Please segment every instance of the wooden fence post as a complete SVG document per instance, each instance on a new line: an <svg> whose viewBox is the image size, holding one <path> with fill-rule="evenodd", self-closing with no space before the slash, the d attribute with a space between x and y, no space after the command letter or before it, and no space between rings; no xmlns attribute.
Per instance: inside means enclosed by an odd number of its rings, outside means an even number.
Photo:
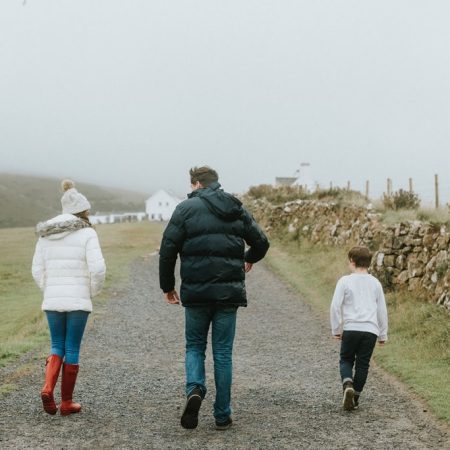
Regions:
<svg viewBox="0 0 450 450"><path fill-rule="evenodd" d="M439 207L439 185L438 174L435 174L435 206L437 210Z"/></svg>
<svg viewBox="0 0 450 450"><path fill-rule="evenodd" d="M392 180L389 178L387 178L387 196L391 196L392 192Z"/></svg>

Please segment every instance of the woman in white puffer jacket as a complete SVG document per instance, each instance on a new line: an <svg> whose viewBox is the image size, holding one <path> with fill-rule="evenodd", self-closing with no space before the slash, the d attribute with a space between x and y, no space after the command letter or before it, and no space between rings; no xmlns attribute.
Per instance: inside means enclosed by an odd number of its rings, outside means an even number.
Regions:
<svg viewBox="0 0 450 450"><path fill-rule="evenodd" d="M92 298L101 291L104 282L106 269L96 231L92 227L88 217L91 206L86 198L76 190L73 181L65 180L61 185L65 192L61 199L63 214L37 225L36 232L39 236L32 264L32 276L44 294L42 309L46 314L51 334L51 354L46 360L45 383L41 393L44 410L50 414L56 414L57 408L53 393L62 365L61 395L60 414L67 415L81 411L81 405L72 401L72 397L79 368L79 350L89 314L92 310Z"/></svg>

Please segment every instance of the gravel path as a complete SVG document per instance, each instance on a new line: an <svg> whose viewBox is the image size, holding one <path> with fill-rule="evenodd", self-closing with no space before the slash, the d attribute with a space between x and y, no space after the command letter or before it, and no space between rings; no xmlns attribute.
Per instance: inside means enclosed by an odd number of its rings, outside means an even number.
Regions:
<svg viewBox="0 0 450 450"><path fill-rule="evenodd" d="M212 411L214 392L210 352L207 369L209 393L202 406L199 427L195 430L186 431L179 426L179 418L183 404L184 354L184 319L182 307L166 305L158 288L157 271L157 256L136 263L130 286L99 311L91 322L85 338L75 399L83 403L83 413L68 417L50 416L42 412L39 397L43 374L42 364L21 379L18 390L0 399L0 448L71 448L240 449L439 449L450 448L449 436L398 383L393 383L376 369L371 373L359 410L349 413L341 411L338 372L338 345L330 339L327 323L262 264L256 266L248 278L249 307L239 310L234 362L234 425L229 431L215 432Z"/></svg>

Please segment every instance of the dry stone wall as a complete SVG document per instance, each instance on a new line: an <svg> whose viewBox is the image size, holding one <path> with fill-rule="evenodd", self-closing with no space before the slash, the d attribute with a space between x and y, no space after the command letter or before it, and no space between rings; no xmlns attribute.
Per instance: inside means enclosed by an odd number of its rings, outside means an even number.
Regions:
<svg viewBox="0 0 450 450"><path fill-rule="evenodd" d="M438 225L417 221L408 221L393 225L386 225L381 220L381 215L373 210L370 205L365 207L339 205L335 203L310 200L299 200L276 206L262 200L247 200L246 203L258 221L271 236L287 234L296 239L306 239L314 243L339 246L366 245L375 252L371 268L371 272L378 277L386 289L408 289L425 300L435 303L450 310L450 255L450 231L443 225Z"/></svg>

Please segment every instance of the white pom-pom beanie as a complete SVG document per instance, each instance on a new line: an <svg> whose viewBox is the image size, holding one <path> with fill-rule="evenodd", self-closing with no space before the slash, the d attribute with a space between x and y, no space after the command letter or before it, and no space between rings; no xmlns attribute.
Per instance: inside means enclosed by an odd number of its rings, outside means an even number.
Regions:
<svg viewBox="0 0 450 450"><path fill-rule="evenodd" d="M91 209L91 205L85 196L78 192L75 188L75 183L70 180L64 180L61 185L64 193L61 199L62 209L63 214L75 214Z"/></svg>

